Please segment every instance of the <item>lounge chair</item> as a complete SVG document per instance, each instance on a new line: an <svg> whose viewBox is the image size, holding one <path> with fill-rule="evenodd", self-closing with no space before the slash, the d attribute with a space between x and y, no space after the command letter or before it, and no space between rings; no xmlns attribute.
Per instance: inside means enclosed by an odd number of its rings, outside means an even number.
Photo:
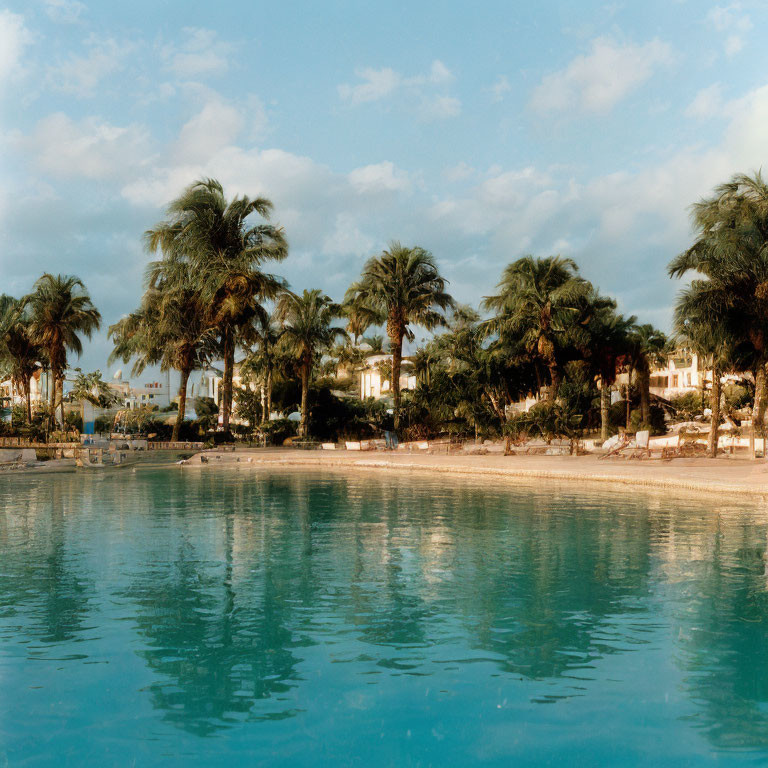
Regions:
<svg viewBox="0 0 768 768"><path fill-rule="evenodd" d="M602 447L608 451L598 458L602 460L619 454L630 445L630 440L627 434L622 434L613 436L604 442Z"/></svg>

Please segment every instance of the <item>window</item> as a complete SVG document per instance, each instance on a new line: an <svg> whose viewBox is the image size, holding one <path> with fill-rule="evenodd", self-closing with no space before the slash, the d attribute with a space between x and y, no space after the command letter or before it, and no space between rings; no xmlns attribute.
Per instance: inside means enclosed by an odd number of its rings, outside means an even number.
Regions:
<svg viewBox="0 0 768 768"><path fill-rule="evenodd" d="M679 379L678 375L672 375L672 387L677 389L678 385L678 381Z"/></svg>

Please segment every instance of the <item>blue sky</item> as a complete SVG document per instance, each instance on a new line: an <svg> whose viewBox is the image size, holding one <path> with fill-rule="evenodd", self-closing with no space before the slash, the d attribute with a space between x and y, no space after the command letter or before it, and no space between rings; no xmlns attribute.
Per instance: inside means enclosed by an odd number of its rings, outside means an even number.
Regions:
<svg viewBox="0 0 768 768"><path fill-rule="evenodd" d="M270 196L291 244L291 257L278 268L295 289L318 286L339 299L367 258L393 238L434 252L458 299L475 304L492 290L504 265L525 253L575 257L587 278L618 299L622 310L666 328L677 285L666 278L665 265L690 240L688 206L732 173L759 169L768 159L768 2L663 2L413 3L93 2L70 0L0 2L0 291L23 295L43 270L81 275L108 325L137 304L146 260L140 234L161 218L165 203L201 174L219 177L229 192ZM82 366L105 370L108 346L102 334L83 357Z"/></svg>

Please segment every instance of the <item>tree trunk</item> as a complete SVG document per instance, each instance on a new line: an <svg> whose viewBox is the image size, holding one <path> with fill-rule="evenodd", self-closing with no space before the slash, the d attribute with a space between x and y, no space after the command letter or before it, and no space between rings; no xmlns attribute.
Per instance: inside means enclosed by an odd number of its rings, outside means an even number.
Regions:
<svg viewBox="0 0 768 768"><path fill-rule="evenodd" d="M171 441L175 442L179 440L179 436L180 428L185 416L187 393L187 385L190 372L190 368L185 368L180 371L180 384L178 392L179 401L177 415L172 434Z"/></svg>
<svg viewBox="0 0 768 768"><path fill-rule="evenodd" d="M233 386L233 372L235 349L234 337L232 329L224 330L223 349L224 366L223 383L223 390L221 410L222 416L222 431L229 431L232 406Z"/></svg>
<svg viewBox="0 0 768 768"><path fill-rule="evenodd" d="M31 384L29 379L25 377L24 384L24 398L25 396L27 414L28 422L30 425L32 420L31 401Z"/></svg>
<svg viewBox="0 0 768 768"><path fill-rule="evenodd" d="M547 366L550 374L550 388L547 399L551 402L555 401L559 387L560 381L559 371L558 371L556 362L554 357L550 357L547 362Z"/></svg>
<svg viewBox="0 0 768 768"><path fill-rule="evenodd" d="M50 411L49 416L49 427L52 432L55 428L55 419L56 397L56 376L52 367L51 369L49 379L49 407Z"/></svg>
<svg viewBox="0 0 768 768"><path fill-rule="evenodd" d="M398 434L400 423L400 410L401 396L399 384L402 356L402 351L403 337L400 333L390 336L390 341L392 349L392 387L394 406L394 430Z"/></svg>
<svg viewBox="0 0 768 768"><path fill-rule="evenodd" d="M717 454L718 438L718 430L720 422L720 375L716 365L713 364L713 374L711 398L711 407L712 413L709 440L709 453L712 458L716 458Z"/></svg>
<svg viewBox="0 0 768 768"><path fill-rule="evenodd" d="M601 424L601 439L603 442L607 440L609 436L610 393L610 388L605 381L601 381L600 400Z"/></svg>
<svg viewBox="0 0 768 768"><path fill-rule="evenodd" d="M765 364L759 365L755 374L755 394L753 410L753 425L750 444L753 460L756 456L756 444L755 437L764 437L764 421L766 406L766 372ZM765 455L765 445L764 447L764 457Z"/></svg>
<svg viewBox="0 0 768 768"><path fill-rule="evenodd" d="M644 426L650 425L650 372L646 369L639 371L638 381L640 389L641 420Z"/></svg>
<svg viewBox="0 0 768 768"><path fill-rule="evenodd" d="M505 410L501 408L498 398L494 394L491 388L489 387L484 389L485 392L489 399L491 403L492 408L495 414L501 419L503 423L506 422Z"/></svg>
<svg viewBox="0 0 768 768"><path fill-rule="evenodd" d="M60 410L61 426L64 430L65 421L64 416L65 416L64 409L64 394L63 390L64 380L63 374L60 380Z"/></svg>
<svg viewBox="0 0 768 768"><path fill-rule="evenodd" d="M301 417L299 429L299 436L303 438L307 437L308 423L308 398L310 363L304 362L301 368Z"/></svg>
<svg viewBox="0 0 768 768"><path fill-rule="evenodd" d="M260 389L261 413L261 423L267 422L266 390L266 382L262 382Z"/></svg>
<svg viewBox="0 0 768 768"><path fill-rule="evenodd" d="M626 420L625 427L626 431L629 431L631 427L631 370L628 374L628 381L625 390L625 422Z"/></svg>
<svg viewBox="0 0 768 768"><path fill-rule="evenodd" d="M267 374L266 401L266 408L267 412L264 420L269 421L271 417L272 407L272 378L273 376L271 367L269 367Z"/></svg>

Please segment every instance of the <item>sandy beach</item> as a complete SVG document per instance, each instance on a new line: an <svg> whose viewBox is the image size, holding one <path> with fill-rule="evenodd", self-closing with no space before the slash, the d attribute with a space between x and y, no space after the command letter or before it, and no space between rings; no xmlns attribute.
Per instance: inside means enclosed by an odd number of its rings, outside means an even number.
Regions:
<svg viewBox="0 0 768 768"><path fill-rule="evenodd" d="M293 467L371 471L394 470L482 477L488 476L527 482L538 479L585 482L621 486L633 486L768 498L768 461L726 458L718 459L696 458L667 461L653 460L600 459L595 456L563 456L420 454L391 452L319 451L298 451L294 449L262 449L195 454L183 467L213 469L218 466L263 467Z"/></svg>

